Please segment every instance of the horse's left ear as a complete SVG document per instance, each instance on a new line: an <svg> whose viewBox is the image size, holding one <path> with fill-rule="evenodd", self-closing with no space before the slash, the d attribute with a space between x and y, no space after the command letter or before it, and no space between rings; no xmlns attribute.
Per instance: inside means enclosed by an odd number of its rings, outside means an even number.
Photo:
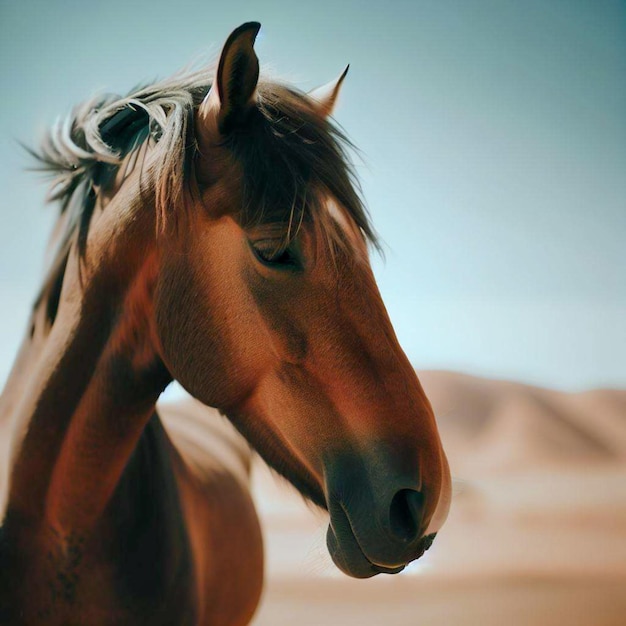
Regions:
<svg viewBox="0 0 626 626"><path fill-rule="evenodd" d="M315 107L322 116L328 116L332 114L343 82L348 72L350 66L348 64L345 69L338 78L328 83L309 92L307 95Z"/></svg>
<svg viewBox="0 0 626 626"><path fill-rule="evenodd" d="M226 135L241 123L255 103L255 96L259 73L259 63L253 46L261 25L257 22L248 22L235 29L228 38L221 53L216 78L206 97L199 107L197 115L197 123L203 135L210 131L217 121L217 130L222 135Z"/></svg>

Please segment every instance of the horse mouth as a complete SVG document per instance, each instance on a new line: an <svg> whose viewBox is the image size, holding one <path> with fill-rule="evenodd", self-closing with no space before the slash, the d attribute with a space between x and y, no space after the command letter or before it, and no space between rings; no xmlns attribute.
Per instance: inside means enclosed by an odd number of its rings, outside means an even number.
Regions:
<svg viewBox="0 0 626 626"><path fill-rule="evenodd" d="M332 507L331 521L327 533L327 548L335 565L344 573L355 578L369 578L379 574L397 574L403 571L409 563L421 557L431 546L435 537L435 533L422 537L415 547L403 558L402 562L393 564L388 563L384 564L372 561L365 553L352 527L349 519L342 506Z"/></svg>

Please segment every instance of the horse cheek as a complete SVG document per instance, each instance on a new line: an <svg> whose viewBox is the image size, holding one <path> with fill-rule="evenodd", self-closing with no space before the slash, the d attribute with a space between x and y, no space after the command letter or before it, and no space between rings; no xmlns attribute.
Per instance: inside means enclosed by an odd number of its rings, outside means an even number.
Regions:
<svg viewBox="0 0 626 626"><path fill-rule="evenodd" d="M210 302L206 286L189 267L173 263L162 269L155 295L155 313L157 330L162 348L162 357L174 378L192 395L205 404L217 407L226 407L233 403L240 394L245 371L234 362L227 313Z"/></svg>

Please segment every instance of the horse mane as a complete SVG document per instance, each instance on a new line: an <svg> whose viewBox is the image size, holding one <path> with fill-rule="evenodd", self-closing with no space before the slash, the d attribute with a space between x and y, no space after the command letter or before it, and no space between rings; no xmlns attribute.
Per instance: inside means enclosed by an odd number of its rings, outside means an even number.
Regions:
<svg viewBox="0 0 626 626"><path fill-rule="evenodd" d="M124 97L111 94L95 97L74 108L66 118L58 120L43 138L38 150L27 149L37 160L38 168L53 179L46 200L60 203L60 217L65 220L55 258L35 304L47 303L47 319L53 323L71 242L77 232L79 249L83 251L97 194L122 172L125 178L137 164L132 156L146 143L159 152L153 177L157 223L163 225L172 217L173 207L186 206L189 195L188 183L198 148L194 131L194 112L203 100L212 84L205 69L177 74L170 78L137 88ZM267 221L288 222L286 244L306 218L319 223L324 233L334 240L326 213L318 201L324 193L335 198L366 240L379 249L378 241L361 198L360 188L349 157L354 147L340 128L328 118L319 115L304 92L273 82L259 82L257 89L258 103L242 128L230 134L224 142L242 167L242 203L240 219L244 226Z"/></svg>
<svg viewBox="0 0 626 626"><path fill-rule="evenodd" d="M38 161L38 168L53 179L47 197L48 202L59 201L62 214L77 204L76 212L81 212L85 197L92 188L95 193L117 174L129 156L149 140L162 155L158 162L157 178L168 180L170 188L167 192L176 196L182 193L183 171L189 162L193 111L206 94L211 84L205 70L177 74L167 79L134 89L126 96L107 94L95 97L77 106L63 119L59 119L43 137L38 150L28 150ZM162 196L167 190L162 187L160 198L157 187L157 202L161 207L175 198ZM133 169L126 167L125 176Z"/></svg>

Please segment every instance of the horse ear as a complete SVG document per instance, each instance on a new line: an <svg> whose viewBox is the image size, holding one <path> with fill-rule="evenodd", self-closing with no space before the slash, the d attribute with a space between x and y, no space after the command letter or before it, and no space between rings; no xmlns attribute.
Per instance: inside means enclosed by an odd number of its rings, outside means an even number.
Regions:
<svg viewBox="0 0 626 626"><path fill-rule="evenodd" d="M328 116L332 114L342 84L348 72L350 66L348 64L345 69L338 78L309 92L306 96L311 100L315 107L322 116Z"/></svg>
<svg viewBox="0 0 626 626"><path fill-rule="evenodd" d="M254 105L256 88L259 74L259 63L253 47L257 35L261 26L259 22L248 22L235 29L228 38L221 53L216 78L207 95L198 110L198 121L210 124L210 119L216 119L218 132L223 135L233 130L239 124Z"/></svg>

